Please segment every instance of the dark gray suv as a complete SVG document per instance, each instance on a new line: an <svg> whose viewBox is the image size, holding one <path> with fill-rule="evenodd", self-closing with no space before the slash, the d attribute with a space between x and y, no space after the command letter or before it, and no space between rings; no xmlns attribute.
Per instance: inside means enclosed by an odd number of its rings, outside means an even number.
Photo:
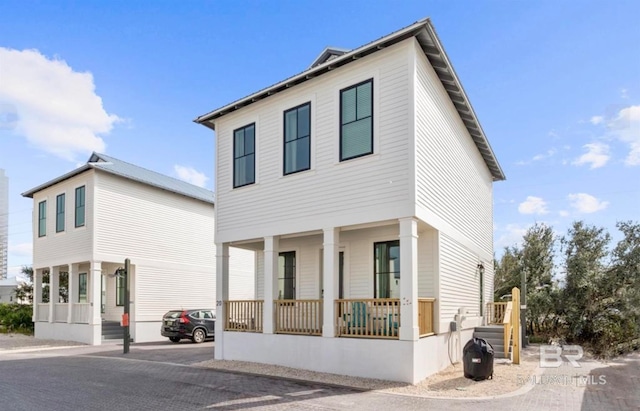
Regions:
<svg viewBox="0 0 640 411"><path fill-rule="evenodd" d="M191 310L180 310L170 311L163 316L161 331L161 335L170 339L170 341L177 343L182 339L190 339L195 343L200 343L208 339L215 339L215 315L213 310L209 309L193 309Z"/></svg>

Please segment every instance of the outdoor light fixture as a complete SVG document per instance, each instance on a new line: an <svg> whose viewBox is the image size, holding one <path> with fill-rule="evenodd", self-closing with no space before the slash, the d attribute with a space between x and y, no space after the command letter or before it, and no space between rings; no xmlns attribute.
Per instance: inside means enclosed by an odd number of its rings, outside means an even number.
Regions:
<svg viewBox="0 0 640 411"><path fill-rule="evenodd" d="M479 278L480 300L480 316L483 316L483 307L484 303L483 288L483 278L485 270L485 268L482 262L477 263L477 269L479 274Z"/></svg>
<svg viewBox="0 0 640 411"><path fill-rule="evenodd" d="M123 353L126 354L129 352L130 340L130 327L129 323L130 315L130 291L129 282L130 264L130 260L126 258L124 267L117 268L113 274L109 274L110 277L115 278L124 278L124 303L122 320L123 332Z"/></svg>

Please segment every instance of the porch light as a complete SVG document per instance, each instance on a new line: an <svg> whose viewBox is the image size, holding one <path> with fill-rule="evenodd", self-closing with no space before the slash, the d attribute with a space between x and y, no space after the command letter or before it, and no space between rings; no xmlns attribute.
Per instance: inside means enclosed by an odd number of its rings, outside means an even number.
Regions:
<svg viewBox="0 0 640 411"><path fill-rule="evenodd" d="M483 288L483 278L485 270L485 268L482 262L478 263L477 268L479 274L479 278L480 300L480 316L483 316L483 307L484 303Z"/></svg>

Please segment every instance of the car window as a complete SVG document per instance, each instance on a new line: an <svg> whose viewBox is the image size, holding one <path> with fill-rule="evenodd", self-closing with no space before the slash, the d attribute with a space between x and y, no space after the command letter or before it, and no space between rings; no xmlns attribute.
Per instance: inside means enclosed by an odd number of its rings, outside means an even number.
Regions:
<svg viewBox="0 0 640 411"><path fill-rule="evenodd" d="M190 317L197 319L201 318L200 311L195 311L189 315L192 316Z"/></svg>
<svg viewBox="0 0 640 411"><path fill-rule="evenodd" d="M171 311L165 314L165 318L171 318L173 319L181 317L182 311Z"/></svg>
<svg viewBox="0 0 640 411"><path fill-rule="evenodd" d="M211 312L209 311L202 311L203 317L203 318L208 319L212 319L213 317Z"/></svg>

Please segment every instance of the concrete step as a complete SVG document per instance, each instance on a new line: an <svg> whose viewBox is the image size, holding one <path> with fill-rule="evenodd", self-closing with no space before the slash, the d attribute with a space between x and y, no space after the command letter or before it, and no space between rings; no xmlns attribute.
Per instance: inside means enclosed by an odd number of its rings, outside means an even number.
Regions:
<svg viewBox="0 0 640 411"><path fill-rule="evenodd" d="M101 329L102 329L102 339L123 339L123 330L119 322L111 321L103 321Z"/></svg>
<svg viewBox="0 0 640 411"><path fill-rule="evenodd" d="M500 334L504 332L504 326L492 325L490 326L483 326L475 327L475 332L479 332Z"/></svg>
<svg viewBox="0 0 640 411"><path fill-rule="evenodd" d="M475 331L473 335L475 339L476 338L481 338L487 340L501 340L504 338L503 333L498 333L479 331Z"/></svg>

